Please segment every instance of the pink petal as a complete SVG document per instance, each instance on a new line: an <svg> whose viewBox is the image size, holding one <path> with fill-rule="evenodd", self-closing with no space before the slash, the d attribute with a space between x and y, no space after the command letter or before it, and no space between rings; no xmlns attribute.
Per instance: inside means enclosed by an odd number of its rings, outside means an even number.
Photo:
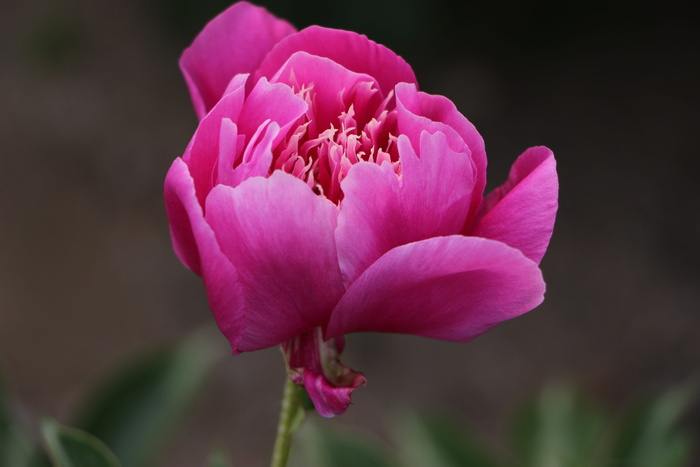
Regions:
<svg viewBox="0 0 700 467"><path fill-rule="evenodd" d="M269 120L277 123L280 127L279 135L273 142L273 147L278 143L291 127L306 111L308 106L304 100L296 95L290 86L279 83L269 83L265 78L258 80L245 101L238 120L239 132L251 137L263 123Z"/></svg>
<svg viewBox="0 0 700 467"><path fill-rule="evenodd" d="M256 167L241 169L235 177L230 172L239 154L239 138L244 137L243 146L261 142L257 138L253 138L256 132L265 130L262 139L263 145L257 145L255 150L265 150L271 136L270 146L274 147L292 125L308 109L304 100L296 96L289 87L283 84L269 84L265 78L256 83L248 98L243 99L244 94L245 80L240 81L233 92L223 97L201 121L183 158L188 164L194 180L198 198L202 206L208 193L217 183L241 181L247 176L267 174L272 158L271 154L255 160ZM267 128L270 122L277 125ZM221 181L217 176L222 171ZM265 160L269 164L264 167Z"/></svg>
<svg viewBox="0 0 700 467"><path fill-rule="evenodd" d="M442 96L423 93L417 91L416 87L410 84L400 84L396 88L397 114L399 133L407 135L415 147L418 147L421 132L425 130L431 132L442 131L447 138L450 147L455 151L464 152L466 146L471 155L475 180L468 223L472 221L481 202L486 182L486 171L487 161L483 139L477 131L473 124L464 117L450 100Z"/></svg>
<svg viewBox="0 0 700 467"><path fill-rule="evenodd" d="M336 238L341 269L346 284L352 283L360 274L385 253L397 246L437 236L459 234L468 214L474 181L471 164L468 154L457 152L449 148L445 135L441 131L431 135L424 131L420 138L420 159L414 150L408 138L403 135L397 138L401 164L401 178L397 177L389 164L379 165L361 162L353 166L341 184L345 196L343 200L336 232Z"/></svg>
<svg viewBox="0 0 700 467"><path fill-rule="evenodd" d="M181 159L177 157L171 166L166 176L164 190L165 206L169 222L171 238L176 255L185 266L197 274L201 276L201 260L190 220L191 215L197 217L196 210L202 211L201 207L197 201L194 188L194 183L187 166Z"/></svg>
<svg viewBox="0 0 700 467"><path fill-rule="evenodd" d="M514 162L507 180L503 185L492 192L485 198L480 210L479 215L470 235L494 239L500 241L520 250L529 258L539 264L546 250L552 234L558 203L558 179L556 169L556 162L551 151L545 147L535 147L527 150Z"/></svg>
<svg viewBox="0 0 700 467"><path fill-rule="evenodd" d="M343 338L323 342L321 328L316 328L281 344L291 380L296 384L303 386L312 400L317 411L321 416L330 417L343 413L351 403L351 395L355 389L366 384L366 380L364 376L340 363L339 355L342 351Z"/></svg>
<svg viewBox="0 0 700 467"><path fill-rule="evenodd" d="M243 301L242 290L236 270L222 252L211 228L205 220L202 209L196 198L194 183L186 164L179 157L173 163L166 177L165 188L166 211L169 219L172 242L177 255L186 266L202 277L207 293L208 300L216 321L222 332L229 340L234 351L241 337L243 326Z"/></svg>
<svg viewBox="0 0 700 467"><path fill-rule="evenodd" d="M222 134L221 138L218 174L218 183L233 187L237 186L245 180L255 176L266 176L270 171L273 156L272 152L273 142L279 135L279 125L275 122L266 122L262 124L245 145L245 150L241 156L238 165L233 168L233 155L238 159L238 150L227 146L238 143L238 139L234 133L237 129L236 125L224 119L221 126ZM230 133L226 136L224 132Z"/></svg>
<svg viewBox="0 0 700 467"><path fill-rule="evenodd" d="M469 341L499 323L529 311L542 302L545 288L540 271L535 263L523 256L521 252L502 243L476 237L450 236L434 238L398 247L388 252L367 269L349 288L334 310L325 335L326 339L352 332L369 331L403 333L459 342Z"/></svg>
<svg viewBox="0 0 700 467"><path fill-rule="evenodd" d="M314 404L317 413L323 417L329 418L344 413L351 403L351 396L355 389L366 384L366 378L361 374L357 373L355 378L349 386L344 386L338 387L331 385L323 375L308 369L304 369L304 387Z"/></svg>
<svg viewBox="0 0 700 467"><path fill-rule="evenodd" d="M269 78L275 75L278 71L295 52L303 51L316 56L328 58L351 71L369 75L376 79L384 96L388 94L398 82L416 83L416 78L410 66L401 58L389 49L370 40L366 36L346 31L325 28L317 26L311 26L280 41L265 58L255 76L264 76Z"/></svg>
<svg viewBox="0 0 700 467"><path fill-rule="evenodd" d="M206 218L217 236L223 252L235 266L243 284L247 307L244 335L238 348L241 352L256 350L281 343L312 328L325 325L332 309L343 292L333 233L336 226L337 208L325 198L315 195L304 182L288 174L276 171L267 179L259 177L250 178L235 188L219 185L211 191L206 204Z"/></svg>
<svg viewBox="0 0 700 467"><path fill-rule="evenodd" d="M297 91L304 87L312 86L311 93L314 97L313 120L312 124L319 130L328 129L331 125L338 126L338 116L347 109L351 102L356 112L363 115L365 122L373 115L366 116L369 111L373 114L382 99L377 91L376 82L371 76L350 71L329 59L308 54L304 52L295 52L271 79L271 82L284 83L295 88ZM374 87L375 91L364 92L360 83L368 83ZM353 100L346 98L353 92Z"/></svg>
<svg viewBox="0 0 700 467"><path fill-rule="evenodd" d="M201 121L191 140L185 153L182 158L188 164L195 186L198 200L203 207L207 195L216 182L216 169L221 150L235 150L237 137L241 132L229 124L237 120L243 107L244 87L244 82L241 82L236 91L225 96L217 104ZM226 143L223 148L219 148L222 138Z"/></svg>
<svg viewBox="0 0 700 467"><path fill-rule="evenodd" d="M251 73L256 70L267 53L284 37L295 32L295 28L285 21L277 18L264 9L245 2L238 2L208 23L189 48L185 50L180 60L180 66L188 85L196 112L200 119L212 108L221 97L232 78L238 73Z"/></svg>

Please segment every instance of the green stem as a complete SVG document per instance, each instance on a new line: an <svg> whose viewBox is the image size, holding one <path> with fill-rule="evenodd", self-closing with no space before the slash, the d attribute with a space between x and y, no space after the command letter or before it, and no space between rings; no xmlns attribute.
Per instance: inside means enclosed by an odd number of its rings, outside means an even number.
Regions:
<svg viewBox="0 0 700 467"><path fill-rule="evenodd" d="M286 378L278 425L277 434L273 451L271 463L271 467L285 467L289 456L292 440L292 436L299 423L299 411L303 411L303 408L299 405L298 388L289 378Z"/></svg>

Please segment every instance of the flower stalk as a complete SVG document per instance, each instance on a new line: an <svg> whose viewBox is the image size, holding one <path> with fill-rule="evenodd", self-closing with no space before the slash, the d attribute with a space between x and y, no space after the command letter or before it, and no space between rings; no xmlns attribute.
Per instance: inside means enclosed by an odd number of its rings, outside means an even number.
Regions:
<svg viewBox="0 0 700 467"><path fill-rule="evenodd" d="M299 394L300 388L288 378L286 378L280 412L277 433L272 455L270 467L286 467L291 447L293 434L299 426L304 417L305 413L300 401Z"/></svg>

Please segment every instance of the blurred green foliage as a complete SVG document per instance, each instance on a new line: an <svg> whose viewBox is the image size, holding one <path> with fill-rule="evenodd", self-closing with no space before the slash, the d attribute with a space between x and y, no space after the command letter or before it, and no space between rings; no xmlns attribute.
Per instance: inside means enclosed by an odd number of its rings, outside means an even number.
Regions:
<svg viewBox="0 0 700 467"><path fill-rule="evenodd" d="M206 375L216 361L217 352L212 343L219 341L212 338L208 329L193 335L178 346L160 351L141 359L124 370L97 392L87 404L76 425L82 429L99 437L112 449L124 465L131 467L149 467L153 465L158 453L187 408L199 393Z"/></svg>
<svg viewBox="0 0 700 467"><path fill-rule="evenodd" d="M65 427L50 419L44 419L42 423L42 432L52 464L56 467L120 467L121 465L116 457L102 441L87 432L73 428Z"/></svg>
<svg viewBox="0 0 700 467"><path fill-rule="evenodd" d="M548 384L535 399L524 406L512 420L509 441L503 446L489 447L458 418L430 413L405 412L392 424L390 440L377 438L342 425L339 420L307 419L297 433L290 463L291 467L424 467L687 467L691 465L694 447L692 434L683 425L683 418L698 398L698 383L692 382L669 389L659 395L636 401L627 408L611 414L583 397L573 385ZM188 407L200 393L207 375L218 358L209 330L196 333L179 344L137 359L108 381L89 400L72 429L46 417L38 423L41 441L37 443L25 433L33 431L19 423L16 408L0 380L0 466L23 467L144 467L156 465L175 426L182 420ZM229 467L233 465L226 450L220 447L202 464L211 467Z"/></svg>
<svg viewBox="0 0 700 467"><path fill-rule="evenodd" d="M207 467L232 467L232 464L227 452L222 448L218 448L211 452L207 463Z"/></svg>
<svg viewBox="0 0 700 467"><path fill-rule="evenodd" d="M87 400L82 412L74 423L76 428L67 427L47 418L41 422L41 442L34 442L26 433L29 429L19 430L17 418L11 411L10 397L0 384L0 467L120 467L150 467L157 464L157 459L164 451L168 438L183 419L189 407L200 394L204 384L219 355L211 330L207 329L195 333L179 344L141 356L116 373ZM219 453L209 460L210 467L224 467L228 466L225 454Z"/></svg>
<svg viewBox="0 0 700 467"><path fill-rule="evenodd" d="M19 427L9 402L9 396L7 393L4 382L0 378L0 466L27 467L41 466L35 458L32 444Z"/></svg>
<svg viewBox="0 0 700 467"><path fill-rule="evenodd" d="M694 446L692 434L682 426L683 417L697 399L697 384L689 383L668 390L662 394L637 401L626 410L612 414L588 401L572 385L554 384L546 386L535 400L525 405L512 421L510 441L504 446L489 449L482 440L455 418L426 413L410 412L401 416L391 429L393 442L384 442L366 436L332 421L312 419L300 430L297 451L292 453L293 467L315 467L355 465L378 467L678 467L691 467Z"/></svg>

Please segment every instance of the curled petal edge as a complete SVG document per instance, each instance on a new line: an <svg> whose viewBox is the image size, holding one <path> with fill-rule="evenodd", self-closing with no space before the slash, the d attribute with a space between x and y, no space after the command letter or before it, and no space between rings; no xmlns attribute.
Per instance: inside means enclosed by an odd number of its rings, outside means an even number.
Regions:
<svg viewBox="0 0 700 467"><path fill-rule="evenodd" d="M324 376L320 375L309 369L304 369L303 378L303 385L309 396L313 402L316 410L322 417L329 418L344 413L351 403L351 396L355 389L366 384L366 378L361 374L357 373L349 386L339 387L332 386Z"/></svg>
<svg viewBox="0 0 700 467"><path fill-rule="evenodd" d="M525 151L513 164L507 181L484 198L476 221L468 234L497 240L522 251L524 255L539 264L547 249L553 230L558 204L558 179L555 160L552 151L545 147L534 147Z"/></svg>
<svg viewBox="0 0 700 467"><path fill-rule="evenodd" d="M351 403L351 396L355 389L366 384L366 379L363 374L359 373L340 363L339 357L344 345L343 337L324 341L321 327L306 332L289 340L281 345L286 362L289 376L292 382L305 388L319 415L327 418L344 413Z"/></svg>

